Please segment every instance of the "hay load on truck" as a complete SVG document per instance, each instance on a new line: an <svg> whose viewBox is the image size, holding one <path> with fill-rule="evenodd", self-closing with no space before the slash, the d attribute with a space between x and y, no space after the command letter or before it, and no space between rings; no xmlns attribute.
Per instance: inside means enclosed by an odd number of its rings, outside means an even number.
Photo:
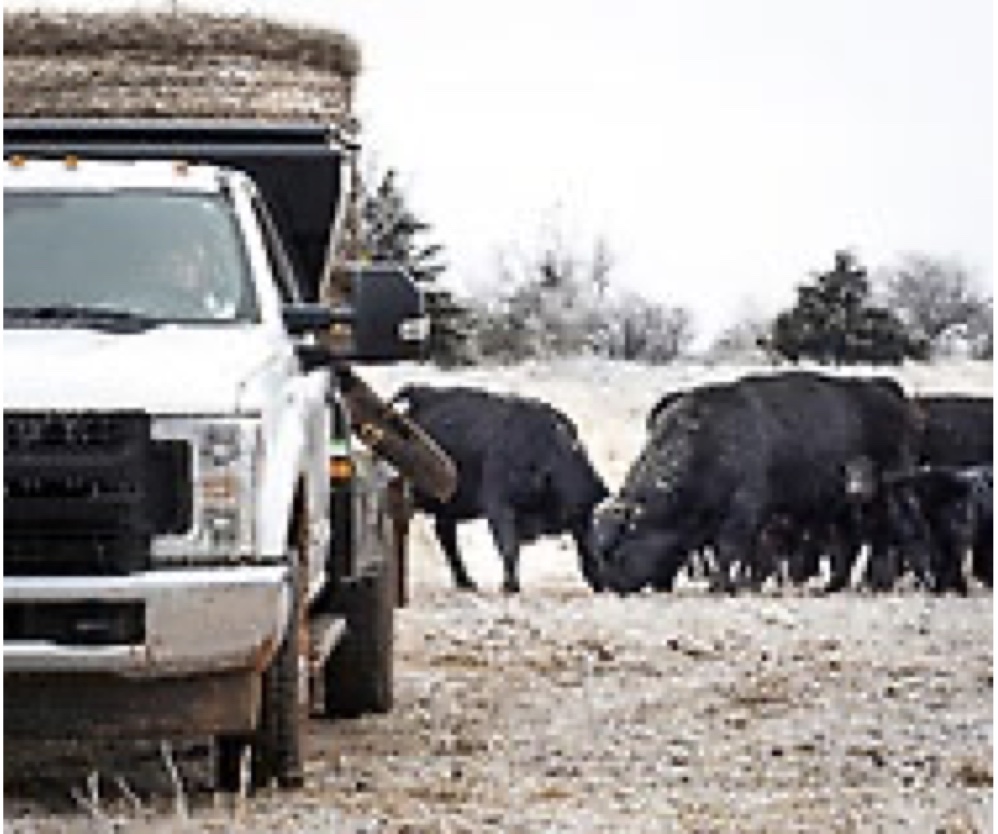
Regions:
<svg viewBox="0 0 998 834"><path fill-rule="evenodd" d="M74 15L5 15L4 338L4 738L214 738L218 786L237 790L247 749L253 785L299 786L303 778L305 723L309 715L342 716L390 709L392 701L392 634L404 545L404 474L445 495L453 486L453 466L424 434L382 405L356 373L353 365L418 357L423 324L422 298L403 269L344 265L344 236L355 142L344 126L343 99L325 111L299 96L288 112L259 111L245 68L256 60L269 83L283 70L272 53L247 56L235 90L215 89L215 111L196 96L196 113L187 112L182 93L146 92L176 103L179 118L166 118L126 84L115 88L116 43L134 66L157 66L164 26L225 29L224 50L241 49L240 26L255 33L260 23L200 16ZM66 96L52 74L88 78L97 86ZM280 29L285 46L298 37L315 47L322 34ZM58 70L43 70L61 41L72 45ZM335 304L325 286L339 275Z"/></svg>

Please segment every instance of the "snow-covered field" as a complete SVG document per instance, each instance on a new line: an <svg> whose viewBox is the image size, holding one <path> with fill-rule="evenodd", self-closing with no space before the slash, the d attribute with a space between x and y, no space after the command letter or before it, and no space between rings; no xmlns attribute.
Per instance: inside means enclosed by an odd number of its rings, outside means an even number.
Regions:
<svg viewBox="0 0 998 834"><path fill-rule="evenodd" d="M721 599L690 583L674 595L594 596L582 584L569 543L550 539L523 550L521 597L500 595L501 566L483 524L468 524L460 533L469 570L484 590L477 594L457 593L427 524L417 517L412 536L411 603L399 613L397 628L397 706L391 715L312 726L308 787L298 794L267 793L232 811L204 792L203 755L181 759L188 811L178 811L162 762L108 753L97 762L5 785L5 830L104 830L120 819L125 829L159 830L517 832L971 832L992 830L993 673L992 595L978 587L967 599L902 592L874 597L853 592L822 598L784 591ZM386 395L405 381L475 386L542 397L574 418L597 466L614 489L643 442L643 417L661 393L761 368L679 365L658 368L580 361L446 372L424 367L377 368L365 375ZM895 373L909 392L993 392L993 365L966 362L905 367ZM87 810L85 775L96 767L100 773L97 809ZM24 773L21 763L5 749L5 781ZM114 781L122 774L136 797L124 797Z"/></svg>

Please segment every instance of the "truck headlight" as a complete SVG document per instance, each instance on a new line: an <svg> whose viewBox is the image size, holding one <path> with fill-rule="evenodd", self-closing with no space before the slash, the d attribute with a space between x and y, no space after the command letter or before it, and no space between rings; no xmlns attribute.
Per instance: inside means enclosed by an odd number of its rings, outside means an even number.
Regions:
<svg viewBox="0 0 998 834"><path fill-rule="evenodd" d="M180 562L190 560L244 560L256 554L255 496L262 453L261 427L259 418L169 417L154 419L152 435L155 440L183 440L191 446L192 524L190 530L178 535L165 535L154 538L152 548L153 559L162 562Z"/></svg>

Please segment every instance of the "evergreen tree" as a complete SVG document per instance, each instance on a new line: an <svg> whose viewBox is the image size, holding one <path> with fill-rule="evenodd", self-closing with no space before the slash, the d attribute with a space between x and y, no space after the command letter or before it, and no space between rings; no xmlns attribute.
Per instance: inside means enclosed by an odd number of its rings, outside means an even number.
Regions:
<svg viewBox="0 0 998 834"><path fill-rule="evenodd" d="M426 241L432 234L432 226L415 215L399 185L396 171L389 168L374 188L363 187L360 202L359 223L360 257L371 262L390 262L405 265L422 291L430 324L430 331L426 352L428 358L443 365L463 364L469 361L468 341L472 315L439 280L446 270L443 245Z"/></svg>
<svg viewBox="0 0 998 834"><path fill-rule="evenodd" d="M775 317L770 340L774 351L791 360L812 359L821 363L850 364L865 362L897 364L905 358L925 358L928 350L925 342L911 334L891 311L873 304L871 300L871 285L865 270L850 251L835 252L834 269L816 275L813 282L798 287L796 306Z"/></svg>

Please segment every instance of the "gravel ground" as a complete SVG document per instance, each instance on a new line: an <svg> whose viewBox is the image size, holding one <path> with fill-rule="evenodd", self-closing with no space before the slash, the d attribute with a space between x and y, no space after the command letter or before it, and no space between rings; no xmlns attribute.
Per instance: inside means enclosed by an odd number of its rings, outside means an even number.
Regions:
<svg viewBox="0 0 998 834"><path fill-rule="evenodd" d="M474 594L455 592L427 525L417 518L413 531L412 598L397 620L397 706L390 715L311 725L307 788L297 794L270 793L226 804L208 790L206 749L177 750L164 759L159 750L4 748L4 831L175 830L445 832L979 832L992 831L993 669L992 594L976 588L969 598L930 598L911 590L876 597L853 592L828 597L774 591L728 599L711 596L691 581L675 594L617 598L591 595L580 580L568 542L549 539L523 552L523 594L513 599L499 594L500 566L483 524L468 525L460 531L470 570L484 590ZM608 438L615 425L590 406L579 423L591 432L598 465L614 480L638 443L633 434ZM559 384L547 387L566 402L584 402L571 374L558 373ZM638 413L647 403L636 397L613 406ZM178 796L167 762L177 763L183 788Z"/></svg>

